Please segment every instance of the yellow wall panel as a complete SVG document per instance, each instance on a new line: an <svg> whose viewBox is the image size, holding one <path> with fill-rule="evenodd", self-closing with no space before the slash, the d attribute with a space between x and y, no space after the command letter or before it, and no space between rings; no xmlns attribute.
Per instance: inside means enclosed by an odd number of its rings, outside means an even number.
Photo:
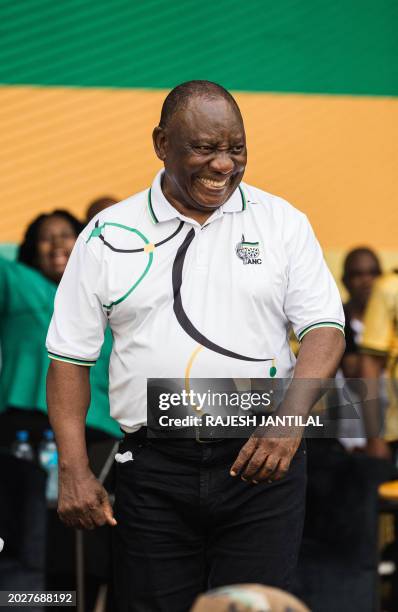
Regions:
<svg viewBox="0 0 398 612"><path fill-rule="evenodd" d="M248 136L249 162L245 180L284 197L308 214L324 249L341 251L358 244L368 244L376 248L393 251L398 249L396 234L398 221L398 100L393 98L249 93L241 93L236 96L244 115ZM165 91L157 91L47 87L4 86L0 88L2 146L0 150L1 225L0 241L19 241L27 223L40 212L64 207L82 217L89 200L104 194L114 195L121 199L148 186L160 165L152 149L151 132L158 119Z"/></svg>

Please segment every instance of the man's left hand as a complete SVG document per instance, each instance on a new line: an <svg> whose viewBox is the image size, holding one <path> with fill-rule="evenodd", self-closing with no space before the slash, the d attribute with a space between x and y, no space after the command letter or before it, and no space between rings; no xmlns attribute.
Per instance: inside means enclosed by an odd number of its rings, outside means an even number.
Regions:
<svg viewBox="0 0 398 612"><path fill-rule="evenodd" d="M242 448L230 471L231 476L235 476L240 475L243 480L257 484L262 481L267 481L269 482L279 480L285 476L289 469L291 461L296 452L301 440L301 435L295 435L291 437L280 437L274 438L266 437L262 437L254 433Z"/></svg>

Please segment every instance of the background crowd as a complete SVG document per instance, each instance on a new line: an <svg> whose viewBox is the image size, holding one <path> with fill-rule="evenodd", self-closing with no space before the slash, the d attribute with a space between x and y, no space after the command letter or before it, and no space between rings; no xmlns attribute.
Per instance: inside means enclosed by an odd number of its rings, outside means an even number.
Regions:
<svg viewBox="0 0 398 612"><path fill-rule="evenodd" d="M396 470L396 388L398 273L383 270L377 253L369 247L359 246L346 254L340 279L348 295L344 306L346 321L346 350L337 376L339 389L349 389L349 403L344 396L322 407L336 423L334 438L308 439L308 479L307 516L295 591L313 610L326 611L345 610L374 611L382 598L385 610L393 610L397 600L397 571L395 520L398 504L398 483L393 480ZM21 471L21 463L9 454L21 430L27 431L32 449L37 455L45 431L50 428L46 412L45 383L48 361L44 346L56 290L78 235L85 224L103 209L117 202L113 197L100 197L88 206L84 222L65 210L57 210L37 216L27 228L14 260L0 257L1 314L0 333L2 356L0 380L0 439L1 455L0 486L8 502L1 505L0 524L7 540L7 547L2 556L1 588L72 588L75 583L75 562L73 546L67 532L56 519L54 504L45 496L45 472L34 464ZM120 435L120 430L109 414L107 379L112 340L108 329L100 358L91 373L92 397L87 419L87 444L100 468ZM87 606L94 605L101 584L112 590L109 535L104 527L97 535L89 534L86 555ZM373 380L377 390L370 410L365 410L366 402L357 383L360 378ZM49 539L62 546L62 556L49 545ZM24 506L30 515L28 520L20 514ZM16 516L25 527L16 530ZM112 476L107 481L112 492ZM96 562L101 551L101 563Z"/></svg>

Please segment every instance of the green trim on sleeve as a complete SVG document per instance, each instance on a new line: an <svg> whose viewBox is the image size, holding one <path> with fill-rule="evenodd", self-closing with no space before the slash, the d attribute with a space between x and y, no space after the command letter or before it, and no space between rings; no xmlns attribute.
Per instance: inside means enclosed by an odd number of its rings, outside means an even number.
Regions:
<svg viewBox="0 0 398 612"><path fill-rule="evenodd" d="M90 367L94 366L96 363L96 361L90 361L73 358L60 355L50 352L48 352L48 357L53 360L56 360L74 364L77 365L81 365L85 366Z"/></svg>
<svg viewBox="0 0 398 612"><path fill-rule="evenodd" d="M305 328L298 336L299 343L300 342L301 342L303 337L310 331L316 328L329 327L330 327L338 329L344 334L344 326L336 322L329 322L325 321L327 322L321 322L315 323Z"/></svg>

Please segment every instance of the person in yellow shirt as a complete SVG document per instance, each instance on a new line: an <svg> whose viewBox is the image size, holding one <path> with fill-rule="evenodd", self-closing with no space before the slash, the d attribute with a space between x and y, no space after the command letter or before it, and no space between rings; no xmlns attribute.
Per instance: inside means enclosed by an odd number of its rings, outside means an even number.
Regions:
<svg viewBox="0 0 398 612"><path fill-rule="evenodd" d="M367 380L369 391L376 398L378 394L377 386L385 368L388 376L388 405L383 432L369 430L368 453L381 458L389 458L391 454L387 442L398 440L398 300L398 270L380 277L375 283L367 307L364 320L364 327L361 344L362 359L361 368L361 376ZM372 418L372 425L375 425L378 419Z"/></svg>

